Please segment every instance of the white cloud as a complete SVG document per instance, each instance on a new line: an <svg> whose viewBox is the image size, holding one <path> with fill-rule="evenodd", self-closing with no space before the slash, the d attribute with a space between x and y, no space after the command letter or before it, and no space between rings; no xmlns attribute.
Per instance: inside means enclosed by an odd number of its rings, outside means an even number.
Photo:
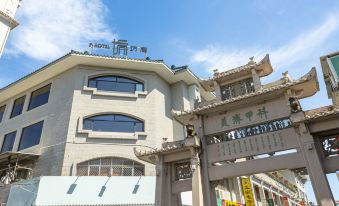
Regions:
<svg viewBox="0 0 339 206"><path fill-rule="evenodd" d="M255 48L230 49L226 47L222 47L219 45L208 45L204 49L194 52L193 53L190 60L193 63L201 63L208 68L209 71L217 67L221 72L247 63L249 57L254 56L256 60L260 60L266 53L269 53L272 60L272 62L276 69L285 68L299 61L307 58L311 54L321 47L324 42L338 29L339 21L339 16L332 14L320 25L308 31L302 33L295 38L278 48L267 48L263 47Z"/></svg>
<svg viewBox="0 0 339 206"><path fill-rule="evenodd" d="M319 26L310 31L304 33L298 36L287 44L279 48L271 53L274 64L280 67L288 66L302 59L307 58L308 55L312 53L324 43L326 39L328 39L332 33L333 33L337 30L339 22L339 16L331 15Z"/></svg>
<svg viewBox="0 0 339 206"><path fill-rule="evenodd" d="M90 40L113 40L116 36L105 22L105 16L107 9L101 0L50 0L46 1L36 0L24 0L17 13L20 25L12 35L10 42L11 47L10 50L15 51L20 54L24 54L32 58L40 60L50 60L59 57L72 49L79 50L86 49Z"/></svg>
<svg viewBox="0 0 339 206"><path fill-rule="evenodd" d="M264 55L264 50L256 48L257 49L247 49L241 50L233 49L235 50L224 49L223 47L216 45L208 45L205 49L194 52L190 60L193 63L202 63L206 66L211 73L213 69L219 69L219 71L222 71L234 68L241 65L245 64L249 61L249 57L255 56L256 57Z"/></svg>

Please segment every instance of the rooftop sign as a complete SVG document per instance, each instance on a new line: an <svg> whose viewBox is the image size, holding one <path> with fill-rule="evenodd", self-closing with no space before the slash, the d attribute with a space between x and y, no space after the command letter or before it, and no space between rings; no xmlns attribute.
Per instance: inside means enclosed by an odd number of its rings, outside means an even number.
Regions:
<svg viewBox="0 0 339 206"><path fill-rule="evenodd" d="M116 40L114 39L110 44L98 43L89 43L89 47L91 48L91 53L93 53L93 49L99 49L112 50L112 56L117 57L128 57L129 53L143 53L146 58L147 52L147 47L135 46L129 45L127 40Z"/></svg>

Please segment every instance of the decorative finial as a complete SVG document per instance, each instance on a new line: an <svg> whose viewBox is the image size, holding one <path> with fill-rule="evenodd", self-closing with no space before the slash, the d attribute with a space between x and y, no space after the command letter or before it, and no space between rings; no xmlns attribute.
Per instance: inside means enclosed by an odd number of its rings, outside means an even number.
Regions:
<svg viewBox="0 0 339 206"><path fill-rule="evenodd" d="M247 63L250 64L255 64L256 62L254 60L254 56L253 56L248 59L251 60Z"/></svg>
<svg viewBox="0 0 339 206"><path fill-rule="evenodd" d="M197 135L194 129L194 126L190 124L187 124L186 126L187 138L194 137Z"/></svg>
<svg viewBox="0 0 339 206"><path fill-rule="evenodd" d="M293 97L289 97L289 104L291 111L291 113L295 113L303 111L302 110L301 106L297 97L291 96Z"/></svg>
<svg viewBox="0 0 339 206"><path fill-rule="evenodd" d="M286 84L288 82L292 82L293 80L289 74L288 75L288 71L282 73L283 78L281 79L285 80Z"/></svg>
<svg viewBox="0 0 339 206"><path fill-rule="evenodd" d="M217 68L215 69L213 69L214 76L217 76L219 73Z"/></svg>

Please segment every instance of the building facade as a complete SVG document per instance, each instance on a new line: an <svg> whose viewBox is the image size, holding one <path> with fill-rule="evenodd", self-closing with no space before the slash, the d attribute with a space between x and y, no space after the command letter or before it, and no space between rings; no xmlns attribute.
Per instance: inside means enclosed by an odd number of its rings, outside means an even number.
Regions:
<svg viewBox="0 0 339 206"><path fill-rule="evenodd" d="M0 187L0 199L5 203L11 182L42 176L155 176L159 178L163 169L156 169L154 165L158 160L154 155L160 151L155 148L163 148L160 153L164 152L168 158L163 161L178 161L182 156L185 164L178 164L188 172L177 174L180 181L172 190L175 194L170 201L164 197L163 201L172 206L180 203L179 193L196 188L205 189L196 184L194 188L182 180L188 177L199 179L196 173L191 174L199 164L192 168L185 163L188 158L198 162L200 140L192 142L188 141L188 148L184 143L189 135L184 125L195 119L190 112L205 108L213 114L217 111L212 109L222 102L224 106L231 105L236 109L242 107L259 109L255 101L264 100L252 94L266 95L267 91L272 93L273 88L280 92L291 87L297 90L306 86L308 90L301 94L301 98L314 94L318 88L314 71L299 80L293 80L286 74L279 80L266 85L261 84L260 78L273 72L268 56L258 63L251 60L248 64L224 73L215 72L215 76L208 80L200 80L186 67L168 67L163 61L144 59L134 59L93 55L73 51L42 68L5 87L0 90L0 176L3 183ZM294 170L284 170L237 177L233 176L215 182L212 198L227 201L231 204L244 204L246 201L241 182L243 178L250 178L254 205L269 205L269 200L278 205L298 205L307 200L304 187L305 177ZM255 119L254 114L226 120L222 118L220 124L214 124L212 114L210 125L214 125L205 139L211 149L215 143L224 142L233 139L228 135L220 135L219 126L225 127L232 123L239 127L242 119ZM269 100L273 99L279 102L267 105L273 115L282 112L289 115L289 106L282 104L285 100L282 96L270 96ZM154 196L158 197L163 192L158 185ZM252 156L242 156L238 161L250 160ZM172 154L178 150L184 154ZM258 117L263 118L267 113L263 113ZM151 152L139 153L143 149ZM166 205L159 203L157 199L155 205ZM250 101L241 99L251 97ZM232 101L243 102L238 105ZM202 197L194 197L194 201Z"/></svg>
<svg viewBox="0 0 339 206"><path fill-rule="evenodd" d="M183 139L185 130L183 126L173 119L171 112L172 108L189 110L196 102L202 99L213 99L213 94L206 92L200 93L201 88L197 77L193 75L187 67L169 69L162 61L141 60L98 56L72 52L63 57L2 89L0 97L0 122L1 149L0 160L2 175L6 180L6 171L16 172L16 179L43 176L65 176L69 175L88 176L98 176L117 175L126 176L155 175L154 165L138 160L133 153L133 147L155 148L161 146L162 142Z"/></svg>
<svg viewBox="0 0 339 206"><path fill-rule="evenodd" d="M20 5L21 0L2 0L0 3L0 58L1 56L6 42L9 34L11 30L15 28L19 23L14 19L15 15L17 9Z"/></svg>

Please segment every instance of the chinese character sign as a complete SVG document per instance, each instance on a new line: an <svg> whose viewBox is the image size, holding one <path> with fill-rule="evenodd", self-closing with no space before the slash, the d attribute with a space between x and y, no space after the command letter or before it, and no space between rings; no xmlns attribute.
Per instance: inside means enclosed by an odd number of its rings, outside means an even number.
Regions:
<svg viewBox="0 0 339 206"><path fill-rule="evenodd" d="M127 57L129 51L130 52L135 52L144 53L146 57L147 51L147 47L131 46L129 45L127 40L115 40L112 42L113 46L113 56L123 56Z"/></svg>
<svg viewBox="0 0 339 206"><path fill-rule="evenodd" d="M246 205L247 206L255 206L253 196L251 187L251 183L250 178L241 178L241 181L243 192Z"/></svg>
<svg viewBox="0 0 339 206"><path fill-rule="evenodd" d="M239 113L229 116L227 115L223 116L221 120L221 127L227 127L231 126L228 123L228 119L230 119L230 123L234 125L238 125L244 122L249 123L251 123L254 117L255 118L262 120L262 121L267 120L268 116L267 116L269 112L265 106L262 106L258 108L257 107L256 111L249 110L243 113L244 114Z"/></svg>

